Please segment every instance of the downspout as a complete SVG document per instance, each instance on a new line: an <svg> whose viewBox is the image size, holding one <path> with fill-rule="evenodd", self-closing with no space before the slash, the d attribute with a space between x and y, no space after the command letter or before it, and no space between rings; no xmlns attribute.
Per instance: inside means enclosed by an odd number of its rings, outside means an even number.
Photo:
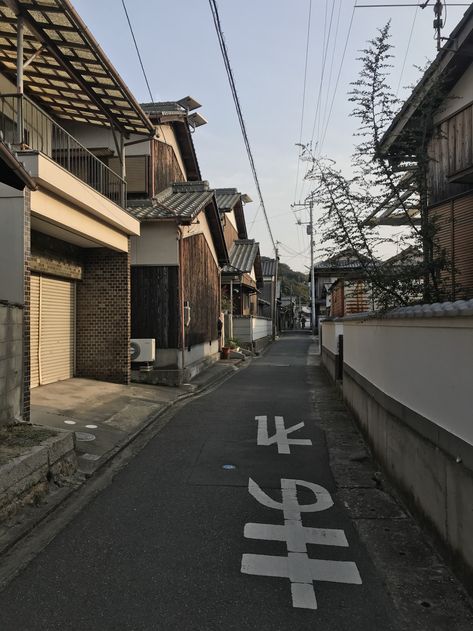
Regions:
<svg viewBox="0 0 473 631"><path fill-rule="evenodd" d="M122 207L125 208L127 207L127 197L126 180L127 176L126 169L126 152L124 138L123 134L120 134L120 150L121 172L121 176L124 182L124 186L121 195Z"/></svg>
<svg viewBox="0 0 473 631"><path fill-rule="evenodd" d="M17 122L18 146L19 144L21 150L24 141L24 130L23 107L23 99L24 87L23 83L24 71L24 19L21 15L17 15L17 65L17 80L16 84L18 97Z"/></svg>
<svg viewBox="0 0 473 631"><path fill-rule="evenodd" d="M182 229L179 225L178 228L179 260L179 301L181 338L181 355L182 371L185 367L185 342L184 297L184 289L183 266L183 234Z"/></svg>
<svg viewBox="0 0 473 631"><path fill-rule="evenodd" d="M230 323L229 330L229 339L234 339L233 328L233 311L234 307L233 302L233 277L231 277L230 280L230 310L229 325Z"/></svg>

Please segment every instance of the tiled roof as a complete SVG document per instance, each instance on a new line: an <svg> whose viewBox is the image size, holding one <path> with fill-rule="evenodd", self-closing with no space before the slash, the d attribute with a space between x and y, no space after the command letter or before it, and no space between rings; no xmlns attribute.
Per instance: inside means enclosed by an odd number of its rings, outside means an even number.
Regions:
<svg viewBox="0 0 473 631"><path fill-rule="evenodd" d="M459 316L473 316L473 299L469 300L460 300L452 302L447 302L428 304L417 305L405 307L399 307L387 313L385 317L392 318L421 318L436 317Z"/></svg>
<svg viewBox="0 0 473 631"><path fill-rule="evenodd" d="M223 270L227 272L233 272L237 270L244 273L250 273L252 269L259 250L259 243L255 242L254 239L235 240L230 252L230 266Z"/></svg>
<svg viewBox="0 0 473 631"><path fill-rule="evenodd" d="M223 188L221 189L217 189L215 190L218 209L223 212L227 211L231 211L235 205L240 199L241 195L236 188Z"/></svg>
<svg viewBox="0 0 473 631"><path fill-rule="evenodd" d="M276 271L276 263L275 259L272 259L268 257L261 257L262 269L263 278L264 277L271 277L275 275Z"/></svg>
<svg viewBox="0 0 473 631"><path fill-rule="evenodd" d="M128 211L139 220L175 218L186 219L192 220L212 199L214 195L214 191L210 189L207 181L174 183L156 196L153 200L144 200L130 201L128 204Z"/></svg>

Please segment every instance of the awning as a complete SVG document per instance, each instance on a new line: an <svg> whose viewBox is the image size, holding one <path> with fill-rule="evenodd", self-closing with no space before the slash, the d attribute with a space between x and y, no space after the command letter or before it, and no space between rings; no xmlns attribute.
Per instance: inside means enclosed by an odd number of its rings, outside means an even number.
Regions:
<svg viewBox="0 0 473 631"><path fill-rule="evenodd" d="M24 92L57 118L109 127L111 120L122 133L153 134L154 127L86 26L68 0L0 0L0 71L16 83L17 35L18 18L15 11L25 20L24 36Z"/></svg>

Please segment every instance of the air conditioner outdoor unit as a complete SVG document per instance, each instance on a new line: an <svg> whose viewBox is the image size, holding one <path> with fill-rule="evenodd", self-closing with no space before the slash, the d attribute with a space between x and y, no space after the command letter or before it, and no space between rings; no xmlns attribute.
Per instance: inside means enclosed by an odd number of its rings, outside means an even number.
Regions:
<svg viewBox="0 0 473 631"><path fill-rule="evenodd" d="M154 361L155 357L155 338L149 338L147 339L131 339L130 348L130 354L132 362L150 362Z"/></svg>

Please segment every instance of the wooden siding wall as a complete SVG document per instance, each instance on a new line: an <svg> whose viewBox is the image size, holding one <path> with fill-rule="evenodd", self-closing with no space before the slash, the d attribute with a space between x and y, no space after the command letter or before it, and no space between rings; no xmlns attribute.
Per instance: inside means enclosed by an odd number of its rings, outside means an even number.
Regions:
<svg viewBox="0 0 473 631"><path fill-rule="evenodd" d="M473 298L473 195L468 195L448 202L430 209L430 216L435 221L436 231L436 240L441 249L445 251L447 258L453 269L442 273L442 279L445 284L445 297L451 299L468 299Z"/></svg>
<svg viewBox="0 0 473 631"><path fill-rule="evenodd" d="M184 269L183 274L183 300L189 302L191 311L191 321L186 333L186 346L191 346L216 340L218 336L217 325L220 309L220 279L219 270L214 260L204 235L200 234L182 240Z"/></svg>
<svg viewBox="0 0 473 631"><path fill-rule="evenodd" d="M228 252L230 252L232 248L234 241L238 239L238 233L236 229L230 221L225 213L223 213L222 218L224 233L224 237L226 245Z"/></svg>
<svg viewBox="0 0 473 631"><path fill-rule="evenodd" d="M345 315L365 312L370 310L370 305L366 285L363 280L358 280L356 281L349 281L345 283Z"/></svg>
<svg viewBox="0 0 473 631"><path fill-rule="evenodd" d="M331 306L330 315L334 317L342 317L344 314L344 288L342 283L340 283L332 290L331 301Z"/></svg>
<svg viewBox="0 0 473 631"><path fill-rule="evenodd" d="M459 183L449 182L449 177L473 167L473 104L471 104L437 126L434 136L429 144L428 153L430 158L429 175L430 204L434 204L473 189L473 182L467 183Z"/></svg>
<svg viewBox="0 0 473 631"><path fill-rule="evenodd" d="M179 300L179 275L177 266L131 266L131 338L155 338L157 351L159 354L159 348L179 348L180 317Z"/></svg>
<svg viewBox="0 0 473 631"><path fill-rule="evenodd" d="M154 162L154 177L155 195L169 186L174 182L182 182L186 180L185 176L182 171L178 161L175 155L173 147L162 142L155 140L153 142Z"/></svg>

